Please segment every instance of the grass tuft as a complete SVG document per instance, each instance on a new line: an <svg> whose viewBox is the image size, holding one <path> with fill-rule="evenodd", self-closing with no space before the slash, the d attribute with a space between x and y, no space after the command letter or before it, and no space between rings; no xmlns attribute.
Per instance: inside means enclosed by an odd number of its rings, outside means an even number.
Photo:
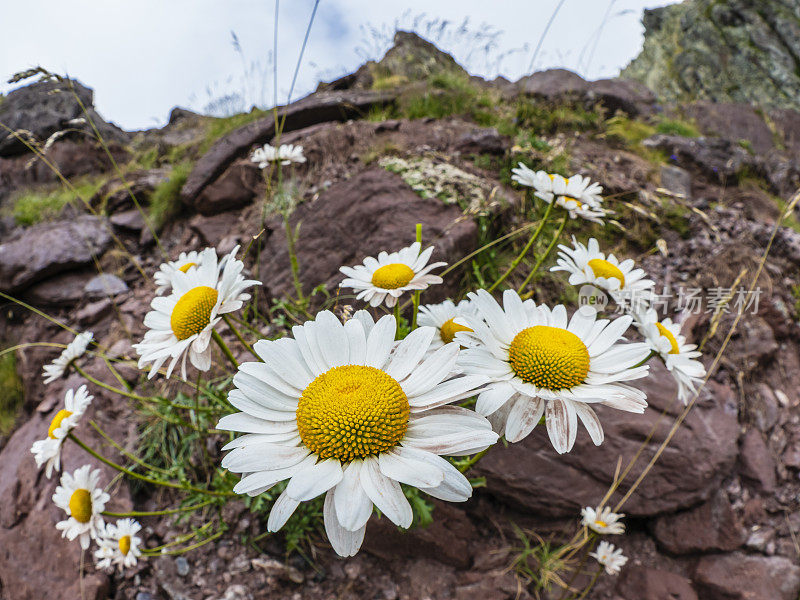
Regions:
<svg viewBox="0 0 800 600"><path fill-rule="evenodd" d="M64 188L46 191L38 190L29 190L17 196L12 201L11 213L17 225L28 226L57 218L65 207L71 204L80 197L87 199L92 197L100 187L100 182L94 181L75 184L76 193Z"/></svg>
<svg viewBox="0 0 800 600"><path fill-rule="evenodd" d="M23 384L17 370L17 360L15 352L8 352L0 356L0 434L4 435L9 434L13 427L24 399Z"/></svg>
<svg viewBox="0 0 800 600"><path fill-rule="evenodd" d="M187 179L192 167L192 163L186 162L178 164L174 167L168 179L160 184L152 194L149 212L155 229L159 229L180 213L181 208L180 191Z"/></svg>

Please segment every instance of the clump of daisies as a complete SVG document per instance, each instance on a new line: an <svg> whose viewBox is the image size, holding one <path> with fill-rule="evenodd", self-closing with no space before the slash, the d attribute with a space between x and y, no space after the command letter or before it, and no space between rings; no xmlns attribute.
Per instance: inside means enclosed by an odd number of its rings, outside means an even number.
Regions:
<svg viewBox="0 0 800 600"><path fill-rule="evenodd" d="M59 357L55 359L49 364L44 366L43 373L44 383L49 384L63 376L74 361L83 356L87 349L93 338L92 332L82 332L76 336L72 342L63 350Z"/></svg>
<svg viewBox="0 0 800 600"><path fill-rule="evenodd" d="M142 554L140 547L142 543L141 538L136 535L141 529L141 524L131 518L119 519L116 524L105 524L97 540L99 548L95 552L96 564L99 569L112 569L116 565L120 571L135 566Z"/></svg>
<svg viewBox="0 0 800 600"><path fill-rule="evenodd" d="M340 270L346 277L340 286L346 288L351 288L358 292L355 299L363 300L374 308L384 303L389 308L394 307L405 292L424 290L430 285L443 283L441 276L430 274L433 269L446 265L445 261L428 264L434 249L433 245L422 251L420 242L415 242L410 246L394 253L380 252L376 258L368 257L364 259L363 264L352 267L342 266Z"/></svg>
<svg viewBox="0 0 800 600"><path fill-rule="evenodd" d="M89 406L93 398L88 392L85 385L81 385L77 390L70 389L65 394L64 407L55 414L48 428L47 438L35 441L31 447L31 451L39 468L45 465L46 478L50 478L54 468L60 471L60 463L61 451L63 444L71 430L77 425L81 417Z"/></svg>
<svg viewBox="0 0 800 600"><path fill-rule="evenodd" d="M185 273L190 269L198 267L201 261L201 253L195 251L181 252L178 258L174 261L169 261L160 265L159 270L154 273L154 280L157 287L156 291L156 295L162 295L171 289L172 285L172 276L176 270Z"/></svg>
<svg viewBox="0 0 800 600"><path fill-rule="evenodd" d="M246 279L242 274L244 267L243 262L235 258L238 246L220 263L215 248L207 248L200 253L198 266L186 270L174 269L170 275L172 293L168 296L155 297L150 304L152 309L145 317L144 324L149 328L142 341L134 346L140 356L139 369L151 362L148 378L152 378L169 359L166 375L168 378L180 359L182 378L186 380L186 358L197 370L206 371L211 368L211 352L210 343L215 327L224 315L239 310L250 297L244 290L261 282Z"/></svg>
<svg viewBox="0 0 800 600"><path fill-rule="evenodd" d="M705 367L697 358L701 356L695 344L688 344L684 335L681 334L681 325L674 322L669 317L659 321L656 309L650 309L635 313L635 323L651 350L661 358L678 385L678 397L685 405L691 395L695 393L697 384L702 381L706 373Z"/></svg>
<svg viewBox="0 0 800 600"><path fill-rule="evenodd" d="M518 168L512 169L512 179L519 184L534 189L534 196L550 204L554 203L568 211L570 218L575 219L579 217L589 221L601 224L608 211L602 207L603 199L601 195L603 191L602 186L586 177L575 175L565 178L557 174L551 174L544 171L534 171L522 163L518 163Z"/></svg>
<svg viewBox="0 0 800 600"><path fill-rule="evenodd" d="M617 548L612 544L602 540L598 545L596 551L589 553L605 570L608 575L617 575L623 566L627 563L628 559L623 553L621 549Z"/></svg>
<svg viewBox="0 0 800 600"><path fill-rule="evenodd" d="M457 333L462 332L472 332L463 317L473 311L468 300L463 300L456 304L450 299L438 304L424 305L419 307L418 325L433 327L436 331L430 348L434 350L444 345L453 342Z"/></svg>
<svg viewBox="0 0 800 600"><path fill-rule="evenodd" d="M294 163L305 163L306 159L303 153L303 146L299 145L281 145L277 147L266 143L264 146L256 148L251 155L251 161L257 163L259 168L263 169L275 163L279 163L284 166Z"/></svg>

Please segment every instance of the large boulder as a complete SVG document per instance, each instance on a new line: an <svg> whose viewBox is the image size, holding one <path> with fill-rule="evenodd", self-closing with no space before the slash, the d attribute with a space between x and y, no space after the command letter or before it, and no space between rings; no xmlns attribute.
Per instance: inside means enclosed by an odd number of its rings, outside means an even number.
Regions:
<svg viewBox="0 0 800 600"><path fill-rule="evenodd" d="M694 577L695 586L705 600L796 600L800 591L800 567L787 558L775 556L770 557L737 553L704 557L699 561Z"/></svg>
<svg viewBox="0 0 800 600"><path fill-rule="evenodd" d="M554 451L543 427L538 427L523 442L493 448L479 464L478 471L487 478L487 492L525 512L552 517L575 517L583 506L595 506L612 484L618 459L626 467L644 441L648 440L639 460L609 502L612 507L640 474L666 436L675 418L684 407L675 399L676 388L671 376L660 363L653 361L650 376L635 384L647 393L649 407L643 416L597 406L597 412L605 432L605 440L600 447L594 446L585 431L579 431L575 446L569 454L559 455ZM736 398L731 387L709 381L699 400L650 472L624 506L624 513L636 516L653 516L689 507L710 497L735 464L738 430ZM654 435L647 440L654 427Z"/></svg>
<svg viewBox="0 0 800 600"><path fill-rule="evenodd" d="M88 116L94 123L106 141L126 141L127 135L115 126L106 122L93 110L93 91L79 82L71 80L39 82L20 88L9 93L0 104L0 122L15 131L23 130L32 134L38 142L44 143L54 133L66 130L78 130L83 133L74 133L82 138L84 134L94 136L90 124L74 121L78 119L86 119L85 109ZM4 132L0 137L0 157L7 157L28 152L27 147L17 137Z"/></svg>
<svg viewBox="0 0 800 600"><path fill-rule="evenodd" d="M416 223L422 223L424 245L432 244L437 247L431 260L453 263L475 249L478 228L470 217L465 217L456 205L447 205L435 198L421 198L397 175L376 167L366 170L344 182L334 184L316 200L300 205L293 213L290 220L292 228L300 226L296 248L301 280L306 294L320 283L333 292L344 277L339 271L340 266L360 263L365 257L398 250L414 241ZM275 219L268 227L270 234L261 253L259 276L272 296L279 297L294 294L286 236L281 219ZM452 285L433 286L426 296L426 302L456 291ZM458 279L451 275L450 282Z"/></svg>
<svg viewBox="0 0 800 600"><path fill-rule="evenodd" d="M22 290L37 282L56 274L91 264L112 242L108 224L101 218L85 215L75 219L55 222L32 227L22 232L20 236L6 243L0 244L0 290L11 293Z"/></svg>
<svg viewBox="0 0 800 600"><path fill-rule="evenodd" d="M645 147L663 151L669 155L671 159L682 165L690 166L698 170L704 177L724 183L732 181L745 167L756 167L759 162L738 144L727 139L710 137L690 138L677 135L665 134L658 134L642 141Z"/></svg>

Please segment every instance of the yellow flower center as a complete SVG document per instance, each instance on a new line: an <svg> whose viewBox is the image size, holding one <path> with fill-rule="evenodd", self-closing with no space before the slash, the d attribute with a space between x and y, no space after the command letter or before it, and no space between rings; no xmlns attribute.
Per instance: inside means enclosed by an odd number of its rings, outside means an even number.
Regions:
<svg viewBox="0 0 800 600"><path fill-rule="evenodd" d="M366 366L347 365L333 368L322 374L309 384L300 397L296 414L299 433L304 444L322 459L335 458L343 462L378 454L397 446L406 432L410 411L408 399L397 381L380 369Z"/></svg>
<svg viewBox="0 0 800 600"><path fill-rule="evenodd" d="M669 354L677 354L680 352L678 343L675 337L670 330L663 325L659 322L657 322L656 325L661 335L669 340L671 347Z"/></svg>
<svg viewBox="0 0 800 600"><path fill-rule="evenodd" d="M48 432L48 437L52 439L56 439L54 433L60 426L63 420L72 415L73 413L65 409L61 409L54 417L49 427Z"/></svg>
<svg viewBox="0 0 800 600"><path fill-rule="evenodd" d="M624 287L625 283L625 277L619 268L608 261L603 259L590 259L588 263L596 277L602 277L606 279L615 278L620 281L620 287Z"/></svg>
<svg viewBox="0 0 800 600"><path fill-rule="evenodd" d="M467 326L461 325L455 322L454 318L452 318L443 323L440 329L440 334L441 340L445 343L450 343L454 341L455 335L456 333L461 331L472 332L473 330Z"/></svg>
<svg viewBox="0 0 800 600"><path fill-rule="evenodd" d="M579 337L565 329L547 326L535 326L524 329L516 335L509 348L509 362L515 374L525 382L543 388L553 390L569 389L583 383L589 370L590 362L588 350Z"/></svg>
<svg viewBox="0 0 800 600"><path fill-rule="evenodd" d="M218 297L217 289L207 286L198 286L185 294L179 299L172 312L171 319L171 327L178 340L183 340L201 332L210 322L211 314Z"/></svg>
<svg viewBox="0 0 800 600"><path fill-rule="evenodd" d="M92 515L92 503L90 491L82 488L74 491L70 499L68 504L71 516L77 521L81 523L88 523Z"/></svg>
<svg viewBox="0 0 800 600"><path fill-rule="evenodd" d="M186 273L191 267L195 267L198 265L197 264L193 262L189 262L178 269L180 271L184 273Z"/></svg>
<svg viewBox="0 0 800 600"><path fill-rule="evenodd" d="M120 552L124 556L128 554L130 550L131 546L131 535L125 535L119 538L118 544Z"/></svg>
<svg viewBox="0 0 800 600"><path fill-rule="evenodd" d="M606 528L609 526L608 525L605 521L599 520L595 520L594 523L597 526L601 528Z"/></svg>
<svg viewBox="0 0 800 600"><path fill-rule="evenodd" d="M400 263L393 263L379 268L373 273L372 280L372 284L383 289L396 289L406 285L414 278L414 272L408 265Z"/></svg>

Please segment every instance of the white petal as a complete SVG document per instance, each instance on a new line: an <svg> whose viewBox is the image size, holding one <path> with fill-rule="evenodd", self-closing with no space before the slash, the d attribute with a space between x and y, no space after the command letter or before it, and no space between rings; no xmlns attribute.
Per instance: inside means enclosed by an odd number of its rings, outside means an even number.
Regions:
<svg viewBox="0 0 800 600"><path fill-rule="evenodd" d="M367 338L362 324L359 320L351 319L344 324L344 330L348 339L349 351L349 355L348 364L357 365L364 365L366 360L366 342Z"/></svg>
<svg viewBox="0 0 800 600"><path fill-rule="evenodd" d="M385 372L399 382L406 377L415 369L427 352L434 334L436 330L431 327L420 327L410 333L399 343L392 356L391 361Z"/></svg>
<svg viewBox="0 0 800 600"><path fill-rule="evenodd" d="M329 495L333 494L338 522L346 529L353 531L363 528L372 514L373 504L363 489L360 479L360 474L362 462L357 460L350 463L344 470L343 479Z"/></svg>
<svg viewBox="0 0 800 600"><path fill-rule="evenodd" d="M268 531L275 532L279 530L293 514L299 504L300 503L283 492L274 503L269 516L267 526Z"/></svg>
<svg viewBox="0 0 800 600"><path fill-rule="evenodd" d="M393 315L386 315L377 322L368 335L366 355L366 365L374 367L379 369L383 369L390 355L396 334L396 323Z"/></svg>
<svg viewBox="0 0 800 600"><path fill-rule="evenodd" d="M559 399L548 401L546 411L546 424L548 433L555 450L560 454L570 451L575 441L577 426L577 416L574 410L565 402Z"/></svg>
<svg viewBox="0 0 800 600"><path fill-rule="evenodd" d="M545 403L542 399L520 396L513 405L507 418L505 433L507 440L513 443L518 442L527 437L538 423L545 410Z"/></svg>
<svg viewBox="0 0 800 600"><path fill-rule="evenodd" d="M327 491L338 484L342 479L343 475L340 462L335 459L327 459L319 462L301 471L294 475L287 486L285 493L299 501L303 501L312 499Z"/></svg>
<svg viewBox="0 0 800 600"><path fill-rule="evenodd" d="M411 525L413 518L412 510L399 484L381 474L377 459L367 459L363 463L360 473L361 484L365 492L379 510L396 525L407 528Z"/></svg>
<svg viewBox="0 0 800 600"><path fill-rule="evenodd" d="M476 412L482 415L487 416L495 412L501 407L515 394L515 390L513 386L506 382L501 382L492 385L480 393L477 400L475 408Z"/></svg>
<svg viewBox="0 0 800 600"><path fill-rule="evenodd" d="M423 453L412 448L399 447L387 452L381 453L378 459L380 470L384 475L396 481L416 487L435 487L443 482L444 474L442 470L420 459L418 455Z"/></svg>
<svg viewBox="0 0 800 600"><path fill-rule="evenodd" d="M573 406L578 417L586 428L592 440L595 445L600 445L604 439L604 435L601 423L592 408L580 402L574 402Z"/></svg>
<svg viewBox="0 0 800 600"><path fill-rule="evenodd" d="M247 473L265 470L286 468L300 462L309 455L309 450L303 446L286 446L275 444L260 444L235 449L228 453L221 462L222 467L238 473Z"/></svg>
<svg viewBox="0 0 800 600"><path fill-rule="evenodd" d="M333 491L329 491L326 496L324 504L324 524L327 536L333 548L339 556L346 557L354 556L358 551L362 545L366 527L366 524L354 531L350 531L340 525L334 508Z"/></svg>
<svg viewBox="0 0 800 600"><path fill-rule="evenodd" d="M451 374L455 366L459 351L459 345L455 343L450 343L441 347L426 358L411 374L401 385L407 396L415 396L429 391Z"/></svg>

